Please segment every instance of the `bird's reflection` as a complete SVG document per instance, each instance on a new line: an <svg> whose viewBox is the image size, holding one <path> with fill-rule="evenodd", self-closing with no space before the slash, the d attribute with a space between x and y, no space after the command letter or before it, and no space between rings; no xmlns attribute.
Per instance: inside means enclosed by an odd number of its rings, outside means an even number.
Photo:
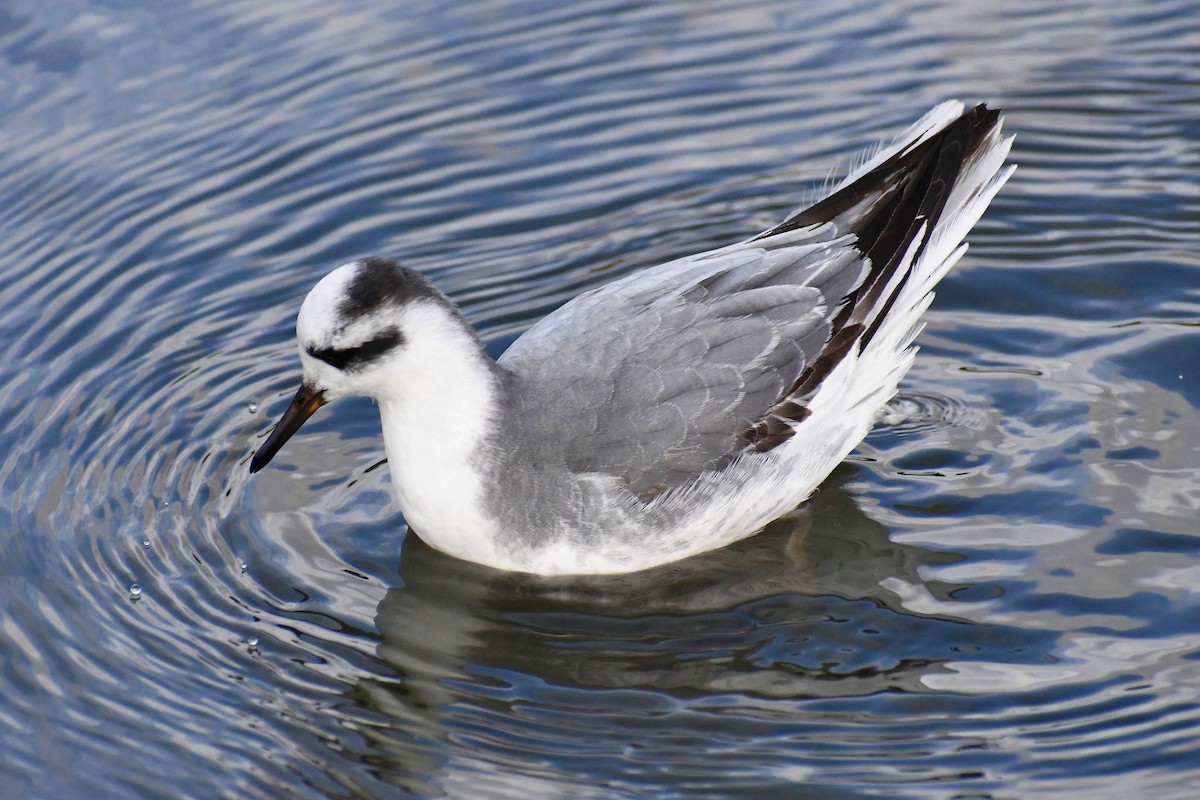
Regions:
<svg viewBox="0 0 1200 800"><path fill-rule="evenodd" d="M411 679L462 676L473 664L531 675L558 685L602 687L634 686L690 692L727 688L793 696L878 690L904 680L905 666L839 673L837 663L789 660L785 677L772 668L771 643L790 638L811 643L838 641L853 646L863 627L876 632L882 617L896 625L909 615L880 583L890 576L916 582L921 565L954 562L961 557L889 541L887 529L861 513L853 497L834 480L801 510L734 546L640 573L614 576L551 578L499 572L441 555L410 535L405 545L401 569L404 585L390 590L378 608L379 656ZM830 684L839 677L858 687ZM854 471L848 467L838 474L843 481Z"/></svg>
<svg viewBox="0 0 1200 800"><path fill-rule="evenodd" d="M485 753L502 760L510 747L514 763L538 748L580 747L612 737L615 749L664 708L685 702L732 704L743 714L790 715L806 699L927 691L921 679L945 668L944 663L1013 646L1021 631L910 611L884 584L898 578L945 599L955 588L921 580L921 567L957 562L962 556L890 541L887 528L867 517L843 485L856 471L846 464L801 511L734 546L646 572L619 576L562 579L503 573L445 556L409 536L402 555L402 585L389 590L377 609L378 658L390 676L360 679L352 694L364 718L389 722L372 726L366 734L390 777L420 794L430 779L441 788L467 767L457 761ZM712 714L710 735L720 738L724 715ZM470 748L453 744L461 737L473 737Z"/></svg>

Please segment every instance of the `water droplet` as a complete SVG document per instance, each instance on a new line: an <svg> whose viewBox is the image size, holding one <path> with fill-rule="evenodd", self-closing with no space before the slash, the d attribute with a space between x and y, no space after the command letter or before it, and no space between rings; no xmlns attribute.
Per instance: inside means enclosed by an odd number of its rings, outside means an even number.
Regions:
<svg viewBox="0 0 1200 800"><path fill-rule="evenodd" d="M143 546L148 547L151 545L151 540L148 538L144 538L142 542Z"/></svg>
<svg viewBox="0 0 1200 800"><path fill-rule="evenodd" d="M252 651L257 650L259 641L257 636L252 635L248 637L247 642L248 648Z"/></svg>
<svg viewBox="0 0 1200 800"><path fill-rule="evenodd" d="M251 414L256 414L258 410L259 406L256 402L249 402L247 408L248 412Z"/></svg>
<svg viewBox="0 0 1200 800"><path fill-rule="evenodd" d="M248 570L248 564L244 561L240 561L239 564L241 572L244 573Z"/></svg>
<svg viewBox="0 0 1200 800"><path fill-rule="evenodd" d="M134 583L129 586L129 591L131 598L137 598L141 596L142 592L142 587L138 583Z"/></svg>

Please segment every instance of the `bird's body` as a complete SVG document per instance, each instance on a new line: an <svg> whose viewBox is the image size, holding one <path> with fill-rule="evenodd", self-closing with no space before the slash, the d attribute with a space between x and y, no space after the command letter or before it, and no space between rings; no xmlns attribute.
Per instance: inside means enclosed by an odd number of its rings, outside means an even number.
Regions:
<svg viewBox="0 0 1200 800"><path fill-rule="evenodd" d="M320 282L305 301L297 323L305 383L276 431L255 457L251 469L261 468L316 407L343 394L366 394L378 400L390 469L406 519L427 543L452 555L502 569L548 574L628 572L680 559L742 539L799 504L863 438L914 358L913 342L933 287L966 250L961 241L1012 171L1003 165L1012 139L1001 138L999 112L949 103L939 106L820 201L756 238L638 272L575 298L531 328L496 362L448 300L415 272L378 258L342 266Z"/></svg>

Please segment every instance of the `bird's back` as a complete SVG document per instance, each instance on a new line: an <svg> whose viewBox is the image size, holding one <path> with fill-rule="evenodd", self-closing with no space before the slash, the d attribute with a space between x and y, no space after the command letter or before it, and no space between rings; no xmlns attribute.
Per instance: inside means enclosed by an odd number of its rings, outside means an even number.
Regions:
<svg viewBox="0 0 1200 800"><path fill-rule="evenodd" d="M955 104L943 104L872 158L828 196L761 235L738 244L647 269L577 297L530 329L500 360L514 380L511 413L519 415L526 440L540 442L539 461L559 461L575 472L615 476L644 502L685 486L747 454L773 451L801 432L823 381L849 354L858 357L880 340L888 319L921 313L934 283L957 258L959 243L1009 173L1001 170L1010 142L1000 137L1000 114L981 105L965 113ZM907 340L882 343L901 355L909 346ZM891 396L899 376L880 377L892 386L880 402Z"/></svg>

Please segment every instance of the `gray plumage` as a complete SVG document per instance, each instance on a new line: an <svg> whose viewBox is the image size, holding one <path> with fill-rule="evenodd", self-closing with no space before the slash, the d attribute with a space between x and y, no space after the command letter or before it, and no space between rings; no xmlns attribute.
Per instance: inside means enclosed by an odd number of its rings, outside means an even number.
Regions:
<svg viewBox="0 0 1200 800"><path fill-rule="evenodd" d="M910 275L908 270L929 241L960 170L992 146L999 114L979 105L932 138L893 155L855 181L752 240L646 270L576 298L522 336L500 360L516 385L508 394L525 429L525 441L540 442L539 461L563 464L574 472L596 472L616 477L644 501L683 485L702 472L728 462L747 449L769 450L791 437L821 379L851 348L864 346Z"/></svg>
<svg viewBox="0 0 1200 800"><path fill-rule="evenodd" d="M576 472L596 472L619 477L634 493L646 499L684 483L745 445L739 436L760 420L816 358L829 339L832 320L847 295L861 283L867 269L849 239L831 226L740 245L644 271L620 283L579 296L521 337L499 360L515 384L511 413L525 431L522 441L538 444L537 463L559 462Z"/></svg>

